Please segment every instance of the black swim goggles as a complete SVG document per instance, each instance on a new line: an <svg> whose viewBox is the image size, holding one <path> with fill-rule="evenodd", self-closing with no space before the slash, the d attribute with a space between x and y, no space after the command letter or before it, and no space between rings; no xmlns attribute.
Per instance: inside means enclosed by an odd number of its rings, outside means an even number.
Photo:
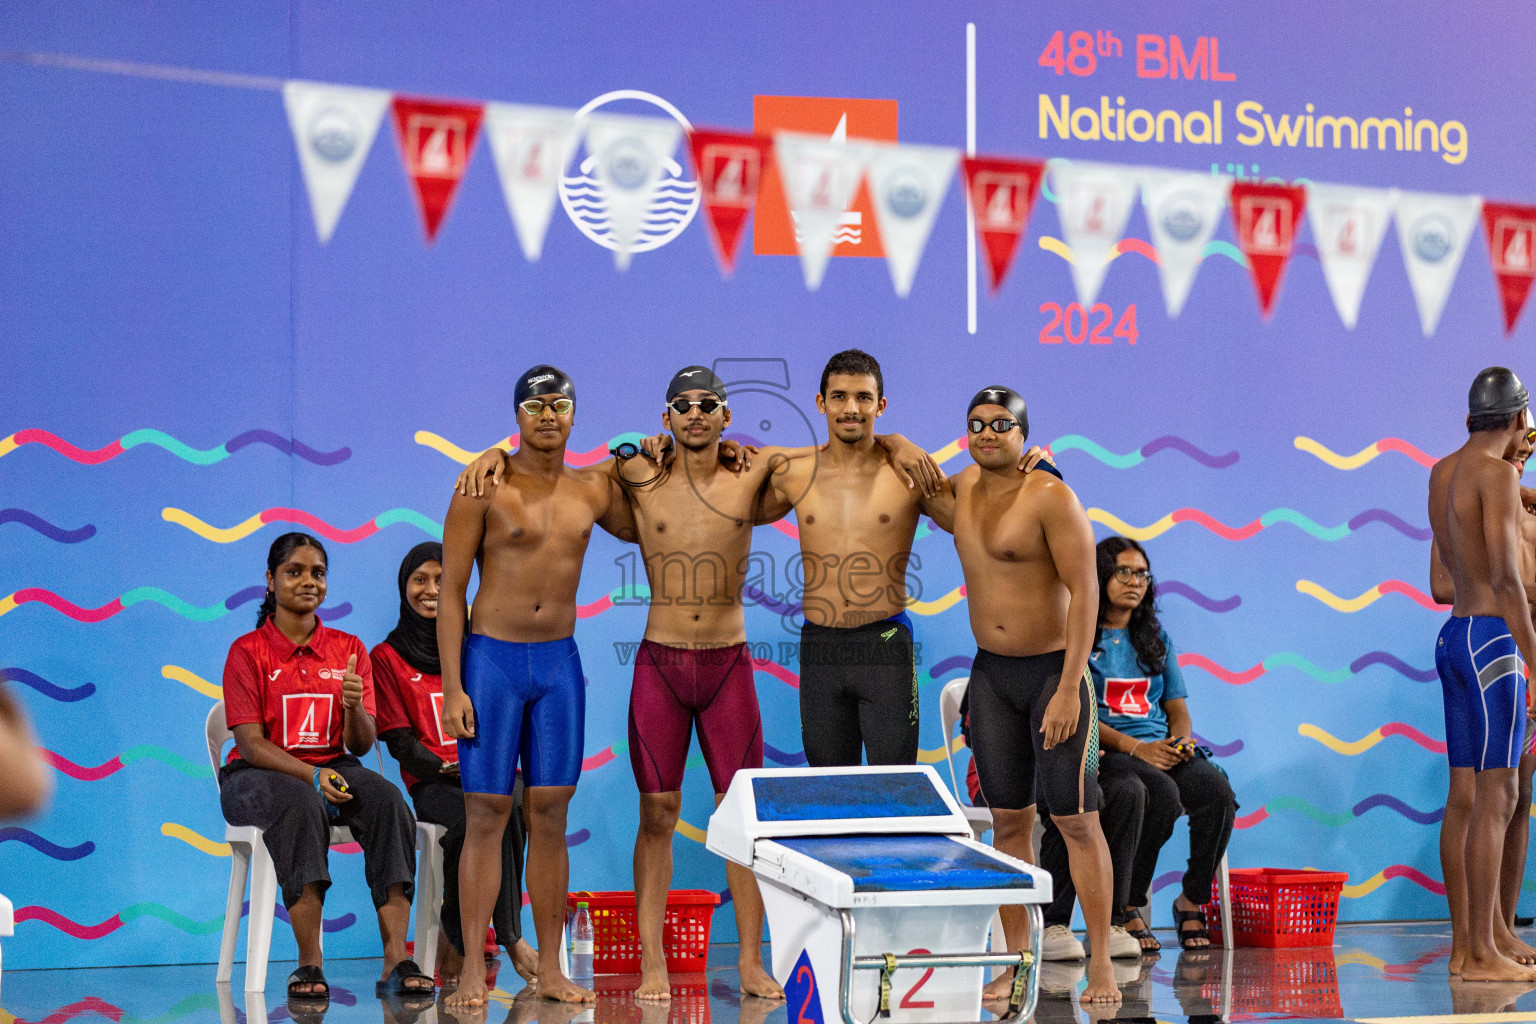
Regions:
<svg viewBox="0 0 1536 1024"><path fill-rule="evenodd" d="M679 415L686 415L692 407L696 406L705 414L712 414L718 409L727 405L725 401L712 397L694 400L679 397L666 404L670 409Z"/></svg>
<svg viewBox="0 0 1536 1024"><path fill-rule="evenodd" d="M970 434L978 434L984 429L990 427L993 432L1000 434L1008 432L1019 425L1017 420L1006 418L999 418L989 421L984 421L979 418L971 418L968 422Z"/></svg>
<svg viewBox="0 0 1536 1024"><path fill-rule="evenodd" d="M540 415L546 407L550 408L558 415L566 415L572 412L575 402L569 397L560 397L551 402L546 403L537 398L528 399L518 404L519 408L526 414L530 416Z"/></svg>

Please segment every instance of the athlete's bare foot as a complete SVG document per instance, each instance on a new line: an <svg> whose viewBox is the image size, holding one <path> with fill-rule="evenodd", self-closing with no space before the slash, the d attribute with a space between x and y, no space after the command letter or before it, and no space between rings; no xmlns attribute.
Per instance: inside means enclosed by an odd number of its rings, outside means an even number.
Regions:
<svg viewBox="0 0 1536 1024"><path fill-rule="evenodd" d="M1449 959L1448 970L1450 975L1454 977L1461 975L1466 955L1464 950L1455 948L1453 944L1453 949Z"/></svg>
<svg viewBox="0 0 1536 1024"><path fill-rule="evenodd" d="M519 938L508 951L509 957L515 971L529 987L537 985L538 954L525 938Z"/></svg>
<svg viewBox="0 0 1536 1024"><path fill-rule="evenodd" d="M658 1002L671 1000L670 979L663 960L659 966L642 964L642 980L634 993L637 1000Z"/></svg>
<svg viewBox="0 0 1536 1024"><path fill-rule="evenodd" d="M1461 980L1471 982L1536 982L1536 968L1522 965L1501 955L1486 961L1480 960L1469 954L1464 960L1460 974Z"/></svg>
<svg viewBox="0 0 1536 1024"><path fill-rule="evenodd" d="M1506 928L1497 931L1495 938L1495 944L1500 953L1512 960L1523 965L1536 965L1536 949L1523 941Z"/></svg>
<svg viewBox="0 0 1536 1024"><path fill-rule="evenodd" d="M1005 970L1002 974L984 987L982 997L984 1002L1007 1002L1011 997L1013 988L1014 972Z"/></svg>
<svg viewBox="0 0 1536 1024"><path fill-rule="evenodd" d="M594 992L576 985L561 972L555 971L553 976L541 982L537 990L540 999L568 1003L596 1003L596 997Z"/></svg>
<svg viewBox="0 0 1536 1024"><path fill-rule="evenodd" d="M436 971L441 978L445 989L454 987L458 982L462 973L464 959L444 937L440 937L436 965Z"/></svg>
<svg viewBox="0 0 1536 1024"><path fill-rule="evenodd" d="M740 990L743 995L773 1000L783 1000L785 996L783 989L765 969L760 960L743 960L738 961L738 972L740 983Z"/></svg>
<svg viewBox="0 0 1536 1024"><path fill-rule="evenodd" d="M1515 1011L1515 1000L1532 989L1531 983L1473 983L1454 978L1450 985L1454 1014L1492 1014Z"/></svg>
<svg viewBox="0 0 1536 1024"><path fill-rule="evenodd" d="M1090 956L1088 970L1088 982L1078 1001L1085 1004L1119 1004L1122 1000L1122 996L1114 976L1113 963L1106 949L1102 955L1096 952Z"/></svg>
<svg viewBox="0 0 1536 1024"><path fill-rule="evenodd" d="M486 979L485 963L483 956L473 956L462 959L462 971L457 988L444 999L447 1006L470 1007L486 1006L489 994Z"/></svg>

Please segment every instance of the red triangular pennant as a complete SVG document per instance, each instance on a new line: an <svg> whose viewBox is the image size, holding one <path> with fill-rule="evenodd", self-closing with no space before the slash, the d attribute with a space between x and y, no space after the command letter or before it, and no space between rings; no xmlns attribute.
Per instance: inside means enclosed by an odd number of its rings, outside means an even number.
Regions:
<svg viewBox="0 0 1536 1024"><path fill-rule="evenodd" d="M1507 335L1511 334L1529 294L1536 271L1536 207L1502 203L1484 202L1483 215L1493 269L1499 288Z"/></svg>
<svg viewBox="0 0 1536 1024"><path fill-rule="evenodd" d="M690 148L713 241L726 277L732 274L742 229L755 204L763 171L766 166L772 141L770 137L722 131L695 130L690 133Z"/></svg>
<svg viewBox="0 0 1536 1024"><path fill-rule="evenodd" d="M1239 246L1247 258L1265 320L1271 316L1286 265L1292 252L1295 232L1305 207L1305 188L1291 185L1238 182L1231 187L1230 203L1236 226Z"/></svg>
<svg viewBox="0 0 1536 1024"><path fill-rule="evenodd" d="M964 157L963 164L968 194L982 248L985 253L991 289L995 295L1008 271L1026 226L1046 165L1040 161L994 158Z"/></svg>
<svg viewBox="0 0 1536 1024"><path fill-rule="evenodd" d="M433 241L469 162L482 117L482 105L411 98L398 96L393 99L393 116L406 172L413 182L428 241Z"/></svg>

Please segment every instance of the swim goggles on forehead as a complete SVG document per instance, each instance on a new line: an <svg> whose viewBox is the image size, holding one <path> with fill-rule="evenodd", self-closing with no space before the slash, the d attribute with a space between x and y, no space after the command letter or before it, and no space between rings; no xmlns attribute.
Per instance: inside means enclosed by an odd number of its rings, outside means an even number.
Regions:
<svg viewBox="0 0 1536 1024"><path fill-rule="evenodd" d="M697 406L704 414L710 414L727 405L725 401L711 397L695 400L679 397L668 403L668 408L680 415L686 415L692 407Z"/></svg>
<svg viewBox="0 0 1536 1024"><path fill-rule="evenodd" d="M546 407L550 408L558 415L565 415L571 413L574 407L574 401L566 396L547 403L537 398L529 399L519 403L520 409L529 416L535 416L541 414Z"/></svg>
<svg viewBox="0 0 1536 1024"><path fill-rule="evenodd" d="M979 418L971 418L968 422L969 431L973 434L978 434L984 429L990 427L994 433L1006 433L1019 425L1017 420L1006 418L999 418L989 421L984 421Z"/></svg>

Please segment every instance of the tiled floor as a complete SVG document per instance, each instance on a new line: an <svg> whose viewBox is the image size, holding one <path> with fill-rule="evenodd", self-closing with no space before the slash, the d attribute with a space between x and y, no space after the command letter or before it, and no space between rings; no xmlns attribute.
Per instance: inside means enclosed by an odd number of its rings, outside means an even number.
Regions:
<svg viewBox="0 0 1536 1024"><path fill-rule="evenodd" d="M1048 964L1042 974L1042 999L1036 1020L1043 1024L1120 1019L1181 1021L1407 1018L1456 1014L1465 1022L1536 1020L1536 987L1451 983L1447 975L1448 925L1432 923L1340 926L1333 949L1280 950L1236 949L1228 965L1220 948L1208 954L1165 952L1158 958L1117 962L1125 1003L1112 1014L1085 1014L1074 998L1083 973L1080 964ZM517 994L521 983L504 963L495 999L487 1014L464 1013L439 1006L414 1014L377 999L372 991L380 969L378 960L334 961L326 966L334 991L324 1024L529 1024L800 1024L783 1005L740 999L735 992L734 946L713 946L708 975L679 976L671 1007L638 1007L628 995L636 979L619 976L598 978L600 1000L595 1010L564 1009ZM242 966L236 965L235 992L215 988L212 965L172 967L6 972L0 987L0 1024L97 1024L104 1019L119 1024L247 1024L247 1015L275 1022L291 1018L282 985L292 965L273 963L264 999L239 992ZM297 1024L319 1024L320 1016L299 1012Z"/></svg>

